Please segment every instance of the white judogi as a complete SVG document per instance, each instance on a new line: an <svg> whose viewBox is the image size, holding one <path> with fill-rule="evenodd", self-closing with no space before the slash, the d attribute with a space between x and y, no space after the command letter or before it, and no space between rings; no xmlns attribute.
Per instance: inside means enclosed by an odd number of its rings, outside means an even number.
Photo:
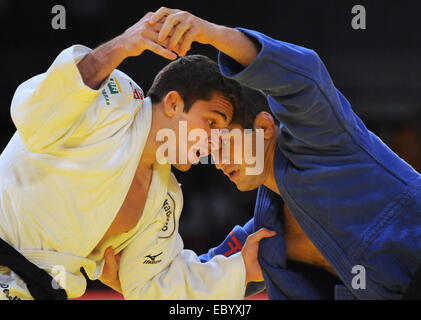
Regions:
<svg viewBox="0 0 421 320"><path fill-rule="evenodd" d="M117 253L124 249L120 266L120 278L125 297L136 299L240 299L244 297L245 267L240 253L229 258L218 257L202 265L193 251L183 250L183 243L178 233L178 222L182 208L182 193L169 165L155 164L151 184L142 216L135 228L127 233L109 238L99 249L97 245L115 218L127 194L149 133L152 116L152 105L149 98L144 99L141 89L125 74L115 69L98 90L93 90L84 85L76 65L91 49L77 45L63 50L46 73L33 77L19 86L12 100L11 114L17 130L0 157L0 237L14 247L34 263L51 273L66 291L69 298L80 297L86 289L86 281L80 271L82 266L90 279L97 279L102 272L104 249L111 245ZM31 298L25 284L8 268L0 267L0 298Z"/></svg>

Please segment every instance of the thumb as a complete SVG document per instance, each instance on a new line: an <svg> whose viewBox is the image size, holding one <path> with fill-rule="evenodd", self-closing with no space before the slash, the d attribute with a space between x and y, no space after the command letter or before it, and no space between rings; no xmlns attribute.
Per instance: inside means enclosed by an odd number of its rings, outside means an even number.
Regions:
<svg viewBox="0 0 421 320"><path fill-rule="evenodd" d="M105 251L104 256L106 265L111 266L109 267L114 267L118 266L118 262L115 257L113 248L110 245ZM119 256L118 259L119 261Z"/></svg>
<svg viewBox="0 0 421 320"><path fill-rule="evenodd" d="M276 232L272 230L270 230L266 228L262 228L260 229L251 235L249 237L251 241L258 242L262 240L264 238L272 237L276 235Z"/></svg>
<svg viewBox="0 0 421 320"><path fill-rule="evenodd" d="M260 241L264 238L273 237L276 233L276 232L265 228L261 228L256 232L248 236L245 244L241 252L242 254L246 270L246 283L253 281L263 281L263 276L262 271L258 259L258 253L260 245Z"/></svg>
<svg viewBox="0 0 421 320"><path fill-rule="evenodd" d="M115 260L118 267L120 265L121 253L121 252L113 257L115 257Z"/></svg>

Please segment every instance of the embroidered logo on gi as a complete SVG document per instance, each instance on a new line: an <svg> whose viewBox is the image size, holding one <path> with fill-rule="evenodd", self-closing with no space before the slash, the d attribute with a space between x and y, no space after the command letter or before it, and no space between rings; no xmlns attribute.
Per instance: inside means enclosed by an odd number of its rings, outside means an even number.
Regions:
<svg viewBox="0 0 421 320"><path fill-rule="evenodd" d="M234 234L232 230L229 234L230 238L231 241L228 241L227 243L230 248L231 249L224 253L224 256L227 257L241 250L243 246Z"/></svg>
<svg viewBox="0 0 421 320"><path fill-rule="evenodd" d="M3 294L5 295L6 299L11 300L20 300L22 299L16 296L11 296L10 293L9 288L8 290L9 286L9 285L2 283L1 282L0 287L5 290L3 290Z"/></svg>
<svg viewBox="0 0 421 320"><path fill-rule="evenodd" d="M105 99L106 105L110 105L110 100L108 94L107 94L105 89L103 90L101 91L103 92L101 92L104 98Z"/></svg>
<svg viewBox="0 0 421 320"><path fill-rule="evenodd" d="M153 255L150 254L144 257L148 259L145 259L143 262L143 264L156 264L161 262L163 260L161 259L156 260L156 258L162 254L163 253L162 250L159 254Z"/></svg>
<svg viewBox="0 0 421 320"><path fill-rule="evenodd" d="M174 200L168 192L168 196L165 200L162 207L161 211L161 215L165 220L164 224L161 229L161 230L158 235L159 238L168 238L172 236L175 230L176 225L175 218L175 202Z"/></svg>
<svg viewBox="0 0 421 320"><path fill-rule="evenodd" d="M109 89L111 94L117 94L121 92L121 89L117 79L115 78L110 78L110 80L107 85Z"/></svg>
<svg viewBox="0 0 421 320"><path fill-rule="evenodd" d="M137 89L132 83L133 82L129 82L131 87L132 87L133 93L133 98L136 100L143 100L144 96L143 97L143 93L142 91Z"/></svg>
<svg viewBox="0 0 421 320"><path fill-rule="evenodd" d="M143 94L140 92L135 88L133 94L134 99L139 100L143 100Z"/></svg>

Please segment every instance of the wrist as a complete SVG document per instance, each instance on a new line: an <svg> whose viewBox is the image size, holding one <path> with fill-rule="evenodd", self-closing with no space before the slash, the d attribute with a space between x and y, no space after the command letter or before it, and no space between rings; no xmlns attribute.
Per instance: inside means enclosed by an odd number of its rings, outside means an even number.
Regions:
<svg viewBox="0 0 421 320"><path fill-rule="evenodd" d="M118 60L120 60L120 62L124 61L128 57L132 56L130 47L125 39L125 38L124 34L121 35L116 37L112 42L112 48L111 46L112 55Z"/></svg>
<svg viewBox="0 0 421 320"><path fill-rule="evenodd" d="M217 26L212 37L211 44L213 46L218 50L223 53L235 60L243 66L246 67L254 60L258 53L258 51L253 41L240 30L223 26Z"/></svg>
<svg viewBox="0 0 421 320"><path fill-rule="evenodd" d="M227 36L231 31L232 30L236 30L225 26L219 25L213 23L209 23L209 27L207 29L207 42L204 44L208 44L219 50L220 50L229 44L225 43L227 42Z"/></svg>

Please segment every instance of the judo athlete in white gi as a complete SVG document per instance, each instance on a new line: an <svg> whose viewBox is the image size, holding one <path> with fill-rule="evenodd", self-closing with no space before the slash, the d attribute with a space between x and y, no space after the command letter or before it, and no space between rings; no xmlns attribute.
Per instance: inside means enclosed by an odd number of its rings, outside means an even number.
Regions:
<svg viewBox="0 0 421 320"><path fill-rule="evenodd" d="M177 56L157 42L159 24L151 26L148 21L151 12L121 35L92 51L80 45L73 46L60 53L46 73L31 78L18 87L12 100L11 115L17 130L0 157L0 239L15 249L33 264L55 276L58 269L62 274L55 278L70 299L81 296L86 291L86 280L81 271L82 267L90 279L99 279L104 266L104 251L111 246L113 253L121 255L119 278L125 299L242 299L247 282L263 280L257 258L259 239L274 235L265 228L250 236L242 252L228 258L220 256L202 265L194 252L183 249L183 242L178 232L178 222L183 206L182 192L171 170L171 165L157 163L156 151L161 142L156 141L156 133L163 128L173 129L177 134L179 121L187 121L188 130L199 128L210 132L210 128L223 128L229 125L234 113L233 101L224 90L206 88L209 97L193 100L188 111L184 99L187 94L171 90L159 96L160 89L155 87L154 97L144 98L141 88L126 75L115 68L127 57L138 56L146 49L172 60ZM14 271L0 262L0 299L34 299L22 278ZM173 164L182 171L188 170L192 163ZM184 82L186 87L193 85L179 78L178 84ZM227 79L226 86L236 86ZM181 65L188 65L190 60L186 59ZM165 81L165 73L158 80Z"/></svg>

